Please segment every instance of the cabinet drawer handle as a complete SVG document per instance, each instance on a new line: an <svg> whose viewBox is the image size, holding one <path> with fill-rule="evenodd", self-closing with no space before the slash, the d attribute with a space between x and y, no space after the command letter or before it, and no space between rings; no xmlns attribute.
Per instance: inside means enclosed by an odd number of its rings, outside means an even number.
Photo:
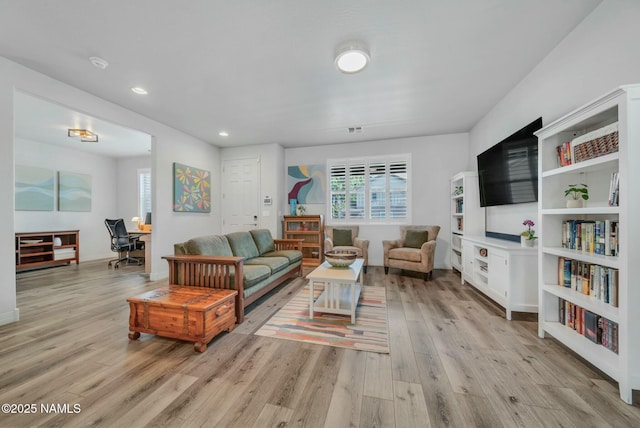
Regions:
<svg viewBox="0 0 640 428"><path fill-rule="evenodd" d="M231 306L224 304L226 305L223 305L219 308L216 310L215 314L218 318L219 317L227 313L228 313L231 308Z"/></svg>

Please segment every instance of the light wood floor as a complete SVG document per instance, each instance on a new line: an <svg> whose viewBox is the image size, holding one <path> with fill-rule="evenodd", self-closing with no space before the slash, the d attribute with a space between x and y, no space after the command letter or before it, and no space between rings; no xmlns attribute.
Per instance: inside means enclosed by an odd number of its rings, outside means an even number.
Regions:
<svg viewBox="0 0 640 428"><path fill-rule="evenodd" d="M37 404L36 414L0 414L0 427L141 427L145 426L188 427L417 427L440 426L463 427L640 427L640 405L629 406L620 401L616 385L551 339L537 339L535 318L506 322L503 312L466 286L460 286L458 274L436 270L433 280L425 283L419 276L398 276L396 270L385 276L381 268L370 267L365 283L387 287L391 353L387 355L357 351L256 336L252 333L304 285L304 279L295 279L255 306L240 327L213 340L204 354L194 353L192 344L143 334L139 341L128 341L128 307L125 298L165 284L146 281L137 266L109 270L103 261L18 274L18 303L21 321L0 327L0 403ZM43 413L40 404L59 404L62 413Z"/></svg>

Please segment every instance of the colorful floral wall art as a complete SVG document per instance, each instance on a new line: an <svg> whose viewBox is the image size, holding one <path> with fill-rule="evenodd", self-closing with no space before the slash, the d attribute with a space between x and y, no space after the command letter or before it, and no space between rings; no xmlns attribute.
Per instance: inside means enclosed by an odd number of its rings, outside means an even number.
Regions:
<svg viewBox="0 0 640 428"><path fill-rule="evenodd" d="M174 175L173 212L194 212L209 213L211 210L211 177L209 171L189 166L179 163L173 163Z"/></svg>

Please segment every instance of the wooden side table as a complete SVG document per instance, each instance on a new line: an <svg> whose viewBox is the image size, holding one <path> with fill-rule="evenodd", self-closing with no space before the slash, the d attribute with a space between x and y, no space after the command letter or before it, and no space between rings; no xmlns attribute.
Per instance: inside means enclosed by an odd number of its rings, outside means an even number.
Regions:
<svg viewBox="0 0 640 428"><path fill-rule="evenodd" d="M196 352L203 352L210 341L223 330L233 331L237 318L235 311L235 301L237 294L236 290L217 289L201 287L162 287L127 299L130 305L129 334L129 339L134 340L138 339L141 333L148 333L194 342L194 348Z"/></svg>

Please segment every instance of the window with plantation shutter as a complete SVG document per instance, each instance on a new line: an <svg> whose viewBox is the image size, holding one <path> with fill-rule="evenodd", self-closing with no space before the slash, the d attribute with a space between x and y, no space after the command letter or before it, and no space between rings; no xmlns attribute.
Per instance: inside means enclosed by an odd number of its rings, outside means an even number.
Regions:
<svg viewBox="0 0 640 428"><path fill-rule="evenodd" d="M410 190L409 176L410 160L410 154L403 155L339 160L328 160L329 180L329 199L331 203L328 215L332 222L381 223L405 223L409 221L408 194Z"/></svg>
<svg viewBox="0 0 640 428"><path fill-rule="evenodd" d="M146 213L150 213L152 209L151 202L152 198L151 191L151 169L139 169L138 172L138 195L139 203L138 210L139 210L138 214L143 222L146 216Z"/></svg>

